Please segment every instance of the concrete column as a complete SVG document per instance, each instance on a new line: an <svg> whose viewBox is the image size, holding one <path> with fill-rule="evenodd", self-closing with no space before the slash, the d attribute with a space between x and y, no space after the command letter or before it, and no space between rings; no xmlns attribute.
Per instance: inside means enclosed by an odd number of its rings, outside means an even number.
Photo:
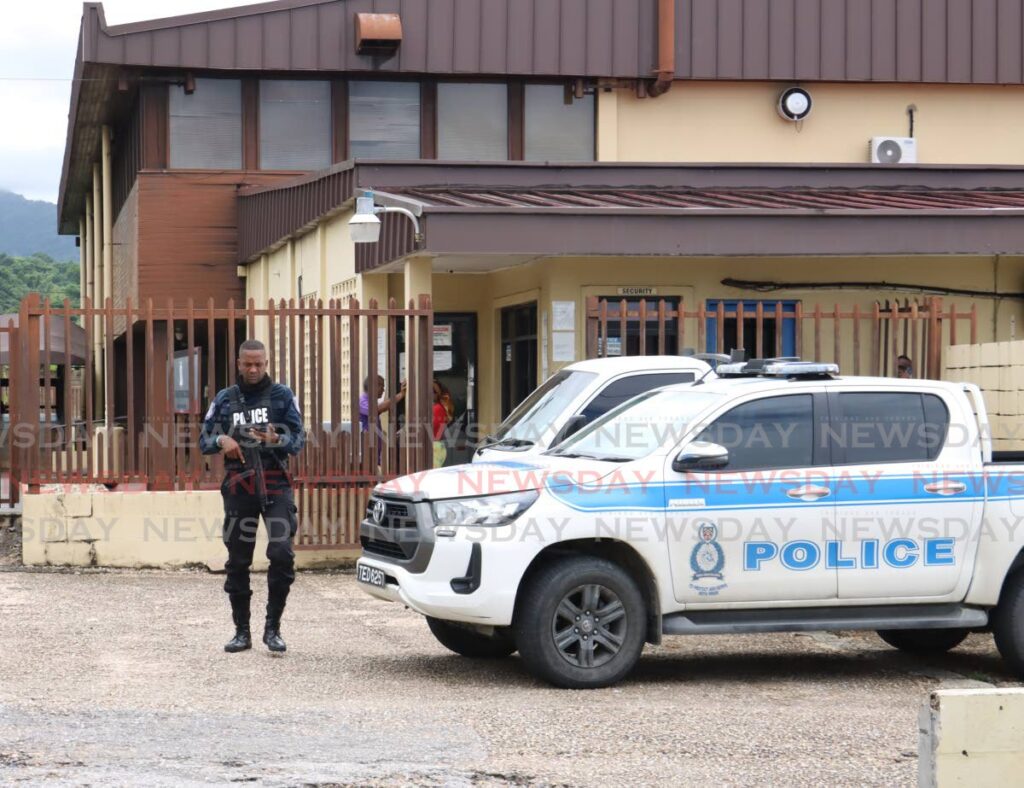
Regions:
<svg viewBox="0 0 1024 788"><path fill-rule="evenodd" d="M406 260L403 272L405 300L414 299L419 295L432 295L432 262L430 258L422 257L413 257Z"/></svg>
<svg viewBox="0 0 1024 788"><path fill-rule="evenodd" d="M87 277L87 237L86 233L87 225L87 220L85 214L80 217L79 226L80 283L80 296L86 295Z"/></svg>
<svg viewBox="0 0 1024 788"><path fill-rule="evenodd" d="M93 216L93 283L92 296L94 308L102 305L104 296L103 285L103 223L101 173L100 163L96 161L93 165L93 185L92 194ZM93 374L94 396L94 414L96 418L102 418L104 397L103 356L103 320L97 315L93 322Z"/></svg>
<svg viewBox="0 0 1024 788"><path fill-rule="evenodd" d="M432 259L424 257L414 257L407 260L403 269L404 303L406 307L411 299L417 306L420 295L432 296ZM415 406L417 396L431 397L429 385L418 393L413 391L413 384L418 381L422 382L427 374L426 370L418 370L415 365L416 359L412 353L411 340L412 335L411 324L413 319L407 318L405 322L406 352L406 367L405 376L409 381L411 406ZM423 448L425 458L429 458L432 450L429 445ZM428 337L424 339L428 344L428 353L432 353L432 338ZM423 426L429 432L429 423ZM421 439L428 438L429 434L425 436L421 435ZM413 460L411 455L408 460L412 464Z"/></svg>
<svg viewBox="0 0 1024 788"><path fill-rule="evenodd" d="M81 295L83 308L86 297L92 299L94 295L94 218L92 196L89 192L85 198L85 225L82 243L85 260L84 271L85 275Z"/></svg>
<svg viewBox="0 0 1024 788"><path fill-rule="evenodd" d="M111 149L111 126L103 125L101 140L102 190L103 208L102 212L103 228L103 292L104 300L110 298L113 305L112 273L113 271L112 258L113 241L112 172ZM110 367L113 363L113 359L106 356L106 342L108 338L104 336L103 366L104 386L108 375L113 375L114 371ZM107 413L107 405L112 411L113 403L105 403L106 391L104 388L104 415L109 419L114 413Z"/></svg>

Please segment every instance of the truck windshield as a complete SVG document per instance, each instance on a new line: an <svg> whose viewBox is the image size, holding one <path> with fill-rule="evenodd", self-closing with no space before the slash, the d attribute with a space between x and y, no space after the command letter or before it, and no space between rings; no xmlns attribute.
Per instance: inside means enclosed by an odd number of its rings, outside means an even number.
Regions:
<svg viewBox="0 0 1024 788"><path fill-rule="evenodd" d="M554 422L558 418L563 415L568 416L567 409L570 403L597 377L596 373L562 370L553 375L527 397L506 419L499 427L494 436L495 442L519 445L533 445Z"/></svg>
<svg viewBox="0 0 1024 788"><path fill-rule="evenodd" d="M721 400L723 394L691 391L656 390L637 396L608 413L548 453L557 456L580 457L601 460L624 462L643 458L663 445L677 443L694 426L700 422L700 417Z"/></svg>

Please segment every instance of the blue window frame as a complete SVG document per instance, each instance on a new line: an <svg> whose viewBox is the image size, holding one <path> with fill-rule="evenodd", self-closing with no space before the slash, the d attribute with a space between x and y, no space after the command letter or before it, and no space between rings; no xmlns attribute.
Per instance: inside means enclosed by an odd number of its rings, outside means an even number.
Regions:
<svg viewBox="0 0 1024 788"><path fill-rule="evenodd" d="M774 316L776 301L760 301L763 305L763 356L768 357L774 356L778 327ZM756 318L757 300L743 300L743 347L751 358L756 353ZM796 356L796 323L794 317L783 317L781 329L782 335L782 356ZM723 352L728 353L739 346L735 318L726 319L723 341ZM706 320L706 352L717 352L718 336L718 324L715 316L709 316ZM736 300L709 299L706 304L706 309L710 312L716 311L721 302L726 313L735 312L740 302ZM781 301L784 313L794 313L797 300Z"/></svg>

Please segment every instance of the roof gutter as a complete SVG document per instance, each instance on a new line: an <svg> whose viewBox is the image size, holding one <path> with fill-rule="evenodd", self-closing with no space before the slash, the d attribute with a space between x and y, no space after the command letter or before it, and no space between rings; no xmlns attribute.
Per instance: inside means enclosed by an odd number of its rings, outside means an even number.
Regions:
<svg viewBox="0 0 1024 788"><path fill-rule="evenodd" d="M648 86L647 93L649 97L656 97L665 93L671 88L675 75L675 10L676 0L658 0L658 59L657 78Z"/></svg>

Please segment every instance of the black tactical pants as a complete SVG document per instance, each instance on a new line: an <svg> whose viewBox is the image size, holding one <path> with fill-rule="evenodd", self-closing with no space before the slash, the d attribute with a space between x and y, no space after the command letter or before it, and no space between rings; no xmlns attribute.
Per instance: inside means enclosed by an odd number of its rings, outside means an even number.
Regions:
<svg viewBox="0 0 1024 788"><path fill-rule="evenodd" d="M225 569L227 574L224 589L230 596L251 598L250 571L261 514L268 530L268 543L266 555L269 561L268 580L268 604L270 608L283 607L295 577L293 540L297 530L296 510L291 489L273 490L268 491L266 507L261 507L260 497L226 483L222 487L225 514L223 537L228 553Z"/></svg>

